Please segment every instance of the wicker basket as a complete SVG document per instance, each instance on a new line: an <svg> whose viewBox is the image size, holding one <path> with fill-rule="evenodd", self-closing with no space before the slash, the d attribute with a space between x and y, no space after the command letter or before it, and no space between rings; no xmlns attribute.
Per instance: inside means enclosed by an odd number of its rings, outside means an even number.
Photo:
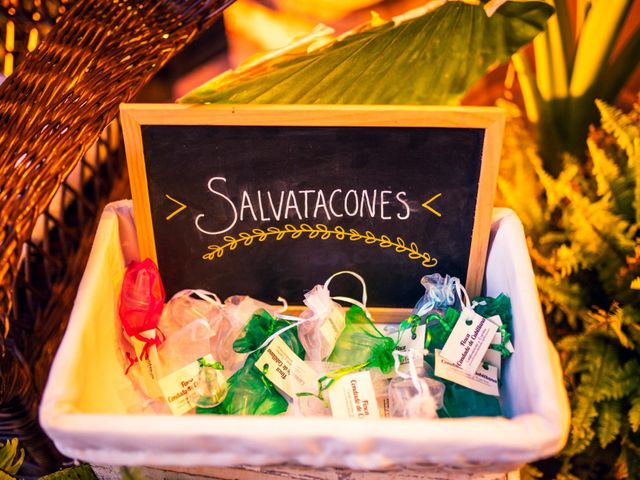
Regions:
<svg viewBox="0 0 640 480"><path fill-rule="evenodd" d="M23 473L33 475L56 468L64 460L38 426L37 407L52 358L64 330L76 289L85 264L99 212L110 197L122 197L127 188L124 179L118 125L109 123L116 117L119 104L131 99L157 70L199 32L209 27L218 15L232 0L170 1L93 0L89 2L0 0L0 73L8 77L0 86L0 360L2 372L0 383L0 437L18 436L29 454Z"/></svg>

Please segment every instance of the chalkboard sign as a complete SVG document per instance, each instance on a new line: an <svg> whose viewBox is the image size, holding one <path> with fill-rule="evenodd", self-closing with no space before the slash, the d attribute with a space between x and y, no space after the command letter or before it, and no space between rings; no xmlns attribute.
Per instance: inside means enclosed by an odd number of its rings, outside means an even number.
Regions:
<svg viewBox="0 0 640 480"><path fill-rule="evenodd" d="M337 271L352 269L367 280L370 306L411 307L423 292L420 282L422 275L438 272L461 277L471 294L479 293L482 284L503 122L502 110L491 108L308 106L233 106L122 105L122 119L141 256L153 258L159 266L168 296L184 288L204 288L224 297L243 293L272 303L280 295L293 304L301 304L304 293ZM356 283L346 277L331 285L332 294L360 296Z"/></svg>

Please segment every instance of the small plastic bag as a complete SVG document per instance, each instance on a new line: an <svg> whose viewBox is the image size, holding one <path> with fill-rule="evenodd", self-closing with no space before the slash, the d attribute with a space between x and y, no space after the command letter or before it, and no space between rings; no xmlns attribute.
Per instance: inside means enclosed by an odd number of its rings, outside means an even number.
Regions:
<svg viewBox="0 0 640 480"><path fill-rule="evenodd" d="M311 361L321 361L327 359L335 347L337 339L345 328L345 313L341 306L332 300L327 285L318 285L306 294L304 302L308 308L299 316L306 321L300 323L298 328L300 340L307 353L307 359Z"/></svg>
<svg viewBox="0 0 640 480"><path fill-rule="evenodd" d="M167 303L163 312L160 325L167 338L195 320L204 319L209 325L213 335L220 331L227 331L227 326L225 320L223 305L215 294L202 290L182 290L174 295Z"/></svg>
<svg viewBox="0 0 640 480"><path fill-rule="evenodd" d="M208 323L204 318L200 318L191 322L168 336L158 352L161 365L160 371L162 376L168 375L197 360L210 354L210 338L215 334Z"/></svg>
<svg viewBox="0 0 640 480"><path fill-rule="evenodd" d="M233 342L235 352L249 354L243 366L229 378L228 383L229 390L223 402L213 409L211 413L247 415L277 415L286 412L289 403L277 390L272 382L268 380L256 364L272 336L278 335L297 356L304 360L305 352L297 336L296 327L285 329L291 326L291 322L273 317L270 313L263 309L254 314L244 329L242 336Z"/></svg>
<svg viewBox="0 0 640 480"><path fill-rule="evenodd" d="M159 363L157 348L164 340L164 335L159 331L158 327L164 306L165 293L157 266L152 260L146 258L143 262L133 261L128 265L125 271L119 298L118 313L122 326L128 336L135 353L135 359L126 348L125 354L129 363L125 375L134 363L139 362L145 364L141 370L145 393L150 397L155 398L160 397L161 393L157 384Z"/></svg>
<svg viewBox="0 0 640 480"><path fill-rule="evenodd" d="M437 417L437 410L442 409L445 386L442 382L430 378L422 377L416 379L397 377L389 383L389 416L396 417L423 418L428 419Z"/></svg>
<svg viewBox="0 0 640 480"><path fill-rule="evenodd" d="M248 356L243 366L227 380L228 391L224 400L220 404L206 412L202 411L201 413L207 413L231 415L280 415L288 410L288 402L276 389L272 383L256 368L255 363L260 356L255 352Z"/></svg>
<svg viewBox="0 0 640 480"><path fill-rule="evenodd" d="M331 410L327 402L321 400L318 396L311 394L313 392L297 392L298 394L294 396L292 406L289 410L288 414L295 416L331 416ZM326 362L306 361L305 363L313 369L317 374L318 378L330 372L341 368L342 366L338 364Z"/></svg>
<svg viewBox="0 0 640 480"><path fill-rule="evenodd" d="M233 344L252 317L254 313L261 309L274 313L280 307L273 307L264 303L247 296L234 296L226 299L224 303L223 318L216 336L211 338L211 351L216 361L220 361L224 366L226 374L230 375L237 371L243 364L247 358L247 354L234 351Z"/></svg>
<svg viewBox="0 0 640 480"><path fill-rule="evenodd" d="M443 407L438 412L438 416L442 418L455 418L475 416L502 416L502 411L500 402L498 397L487 395L443 379L445 387Z"/></svg>
<svg viewBox="0 0 640 480"><path fill-rule="evenodd" d="M425 289L425 293L415 305L413 313L421 317L431 313L437 313L443 316L449 306L461 311L461 297L463 293L466 298L466 293L462 287L458 278L447 275L443 276L437 273L422 277L421 282Z"/></svg>
<svg viewBox="0 0 640 480"><path fill-rule="evenodd" d="M214 408L222 402L226 396L228 391L228 385L222 372L222 366L219 362L213 365L201 364L199 369L196 390L199 395L196 401L196 414L208 414Z"/></svg>
<svg viewBox="0 0 640 480"><path fill-rule="evenodd" d="M432 378L433 369L421 359L425 350L417 350L411 349L407 351L394 351L395 371L397 376L390 381L388 389L388 412L390 417L404 417L430 419L437 417L437 410L442 407L445 387L443 383ZM408 373L401 368L400 357L405 357L407 361Z"/></svg>
<svg viewBox="0 0 640 480"><path fill-rule="evenodd" d="M242 331L242 335L233 342L233 348L236 353L256 353L261 354L271 337L278 335L299 358L305 360L305 351L298 337L296 326L292 326L291 322L287 320L275 317L263 308L254 313L249 321Z"/></svg>
<svg viewBox="0 0 640 480"><path fill-rule="evenodd" d="M390 372L394 365L393 352L396 346L396 341L380 332L375 326L362 308L354 305L347 310L345 328L340 336L328 361L344 365L353 365L353 371L365 368L377 367L384 373Z"/></svg>
<svg viewBox="0 0 640 480"><path fill-rule="evenodd" d="M499 352L503 358L509 357L513 352L513 345L511 342L512 316L511 303L509 297L501 292L496 298L490 297L477 297L473 300L472 305L474 311L485 318L490 318L494 316L498 316L502 322L498 330L500 334L500 344L491 344L490 348Z"/></svg>

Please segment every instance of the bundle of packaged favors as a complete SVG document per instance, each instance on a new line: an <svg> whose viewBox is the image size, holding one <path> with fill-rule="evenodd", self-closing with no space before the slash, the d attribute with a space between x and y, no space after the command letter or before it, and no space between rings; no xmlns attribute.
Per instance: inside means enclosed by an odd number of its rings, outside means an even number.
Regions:
<svg viewBox="0 0 640 480"><path fill-rule="evenodd" d="M329 416L343 418L500 416L499 386L503 363L514 351L511 340L511 306L508 296L469 298L458 278L436 274L424 276L421 281L425 289L410 315L394 324L377 323L368 309L365 280L353 272L338 272L321 285L314 286L303 296L304 310L297 316L287 314L287 304L272 306L246 296L233 296L223 302L214 294L201 290L185 290L178 293L165 304L165 295L158 270L150 259L128 265L123 281L118 309L123 332L120 346L123 353L123 367L134 387L134 397L123 398L131 412L190 414ZM332 295L328 287L336 275L350 275L362 283L362 299Z"/></svg>

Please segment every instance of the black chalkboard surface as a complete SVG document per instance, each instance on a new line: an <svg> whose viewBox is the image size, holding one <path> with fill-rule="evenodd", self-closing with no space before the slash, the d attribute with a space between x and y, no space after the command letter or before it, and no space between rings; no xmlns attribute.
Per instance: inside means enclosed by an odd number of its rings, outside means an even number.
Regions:
<svg viewBox="0 0 640 480"><path fill-rule="evenodd" d="M205 288L224 298L234 294L246 294L272 303L280 295L292 304L301 304L305 292L339 270L354 270L367 280L370 306L411 307L423 292L419 279L425 274L438 272L459 276L474 294L481 286L502 121L502 113L498 109L389 107L253 107L123 105L122 115L141 254L157 260L168 296L183 288ZM346 277L334 280L331 293L359 297L359 284Z"/></svg>

